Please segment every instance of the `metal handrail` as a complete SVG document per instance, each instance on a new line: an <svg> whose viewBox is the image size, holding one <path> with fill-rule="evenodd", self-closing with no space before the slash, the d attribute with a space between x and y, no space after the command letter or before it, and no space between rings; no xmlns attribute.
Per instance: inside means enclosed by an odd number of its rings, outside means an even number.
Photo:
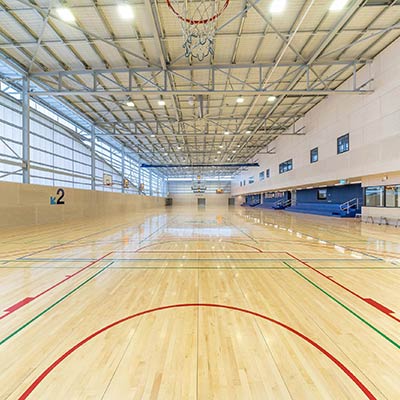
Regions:
<svg viewBox="0 0 400 400"><path fill-rule="evenodd" d="M347 201L341 204L340 203L340 208L342 211L346 211L347 214L349 214L351 208L354 208L358 209L361 203L361 199L359 198L354 198L352 199Z"/></svg>
<svg viewBox="0 0 400 400"><path fill-rule="evenodd" d="M287 207L291 205L291 199L287 199L287 200L282 199L278 201L274 203L273 202L274 207L279 207L281 206L286 208Z"/></svg>

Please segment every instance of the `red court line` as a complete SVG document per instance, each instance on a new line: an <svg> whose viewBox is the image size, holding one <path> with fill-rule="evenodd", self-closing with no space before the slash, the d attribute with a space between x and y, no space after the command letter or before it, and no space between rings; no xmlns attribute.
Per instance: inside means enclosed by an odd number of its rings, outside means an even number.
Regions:
<svg viewBox="0 0 400 400"><path fill-rule="evenodd" d="M0 321L18 310L33 301L40 297L49 292L60 285L76 276L92 266L98 262L104 259L108 256L113 253L112 251L95 260L80 269L74 273L70 275L68 275L63 279L48 288L36 295L32 297L27 297L19 301L13 305L4 310L5 314L0 317Z"/></svg>
<svg viewBox="0 0 400 400"><path fill-rule="evenodd" d="M400 319L394 316L394 311L388 308L374 300L370 298L365 298L360 295L334 279L332 277L325 274L319 270L311 266L311 265L288 252L285 253L295 260L301 263L330 281L343 289L359 299L374 307L374 308L388 316L394 320L400 323Z"/></svg>
<svg viewBox="0 0 400 400"><path fill-rule="evenodd" d="M172 240L164 241L161 243L152 243L141 247L135 250L135 252L141 252L142 250L153 246L162 245L166 243L171 243L185 241L185 242L189 241L205 241L215 243L231 243L251 248L255 250L260 253L263 253L263 250L262 250L257 247L239 242L232 241L228 240L224 240L216 242L209 239L192 239L190 240L183 238L181 240L175 239L177 240ZM280 253L284 253L286 252L282 252Z"/></svg>
<svg viewBox="0 0 400 400"><path fill-rule="evenodd" d="M143 250L139 251L131 251L134 253L150 253L154 254L167 253L178 253L182 254L191 253L202 254L207 253L237 253L241 254L244 253L248 253L255 254L255 252L253 251L233 251L229 250L227 251L222 250L210 251L205 251L201 250L197 251L193 250L189 251L183 250L175 250L177 251L169 250ZM124 251L122 251L120 252L124 254ZM130 251L125 251L126 252L128 253Z"/></svg>
<svg viewBox="0 0 400 400"><path fill-rule="evenodd" d="M78 343L63 354L39 375L35 380L23 393L17 400L26 400L30 395L49 374L70 355L95 337L108 330L131 319L158 311L169 309L187 307L198 307L219 308L237 311L261 318L277 325L291 332L311 345L324 355L345 373L365 395L370 400L377 400L376 398L360 380L342 363L324 348L312 339L293 328L279 321L259 313L249 310L232 306L208 303L186 303L182 304L178 304L163 306L140 312L129 316L114 322L93 333Z"/></svg>

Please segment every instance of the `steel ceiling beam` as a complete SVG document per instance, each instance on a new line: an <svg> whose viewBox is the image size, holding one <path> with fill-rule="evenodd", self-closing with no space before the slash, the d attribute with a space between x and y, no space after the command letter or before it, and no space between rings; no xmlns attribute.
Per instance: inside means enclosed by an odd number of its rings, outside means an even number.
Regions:
<svg viewBox="0 0 400 400"><path fill-rule="evenodd" d="M245 94L256 94L262 96L275 96L288 95L290 94L300 96L310 95L317 96L325 96L331 94L370 94L374 92L372 89L355 88L357 89L319 89L291 90L287 89L277 90L231 90L227 89L215 90L183 90L175 89L177 90L168 89L160 91L146 91L144 92L140 90L134 91L103 90L99 91L93 90L63 90L59 91L55 90L30 92L29 96L33 97L66 96L75 96L94 95L98 93L105 95L114 95L123 94L127 95L140 94L165 94L178 95L207 94L232 94L236 95Z"/></svg>
<svg viewBox="0 0 400 400"><path fill-rule="evenodd" d="M253 162L255 163L244 163L222 164L145 164L141 164L142 169L143 168L196 168L200 167L209 168L219 167L228 168L253 167L259 167L259 163L257 162Z"/></svg>

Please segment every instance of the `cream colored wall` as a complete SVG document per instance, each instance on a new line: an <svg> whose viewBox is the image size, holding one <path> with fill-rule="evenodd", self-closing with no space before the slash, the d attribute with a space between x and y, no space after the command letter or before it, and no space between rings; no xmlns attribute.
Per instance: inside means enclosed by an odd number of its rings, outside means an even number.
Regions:
<svg viewBox="0 0 400 400"><path fill-rule="evenodd" d="M55 196L58 188L39 185L29 185L16 183L0 182L0 228L37 225L68 222L76 219L102 217L133 212L156 207L163 207L165 203L165 198L116 193L112 193L68 188L63 188L65 192L65 205L50 205L50 196Z"/></svg>
<svg viewBox="0 0 400 400"><path fill-rule="evenodd" d="M206 207L228 207L228 198L231 197L229 194L206 194L202 195L196 194L176 194L171 196L173 199L173 206L184 206L197 207L197 198L201 197L202 198L206 198Z"/></svg>
<svg viewBox="0 0 400 400"><path fill-rule="evenodd" d="M303 117L295 126L305 126L306 135L297 137L293 136L283 136L274 141L270 147L276 148L276 154L259 154L253 159L259 161L260 167L250 168L232 182L232 194L236 195L310 185L343 179L352 179L374 174L383 174L400 170L400 39L398 39L375 58L372 65L364 68L359 75L359 85L367 80L369 67L374 81L374 93L369 95L351 95L331 94ZM337 137L350 133L350 151L339 155L337 154ZM279 164L289 159L293 159L293 170L279 175ZM311 148L319 147L319 161L311 164L309 160ZM270 169L271 177L259 182L259 171ZM254 176L254 184L248 184L248 176ZM246 178L246 186L241 188L239 182ZM346 82L342 88L348 87L351 82Z"/></svg>
<svg viewBox="0 0 400 400"><path fill-rule="evenodd" d="M400 171L395 172L379 174L367 176L362 178L362 187L371 186L397 185L400 184ZM400 152L399 154L399 168L400 166Z"/></svg>

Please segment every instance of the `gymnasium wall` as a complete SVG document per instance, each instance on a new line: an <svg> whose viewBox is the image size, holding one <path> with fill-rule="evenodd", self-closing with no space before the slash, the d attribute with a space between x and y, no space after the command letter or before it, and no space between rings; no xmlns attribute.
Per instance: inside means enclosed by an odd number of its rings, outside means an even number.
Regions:
<svg viewBox="0 0 400 400"><path fill-rule="evenodd" d="M306 136L282 136L269 147L275 147L276 154L259 154L254 157L261 165L256 168L250 168L235 178L232 184L232 194L236 196L240 194L271 191L288 188L303 187L319 184L332 184L342 179L348 179L352 182L360 182L362 177L400 171L400 40L397 40L376 57L372 64L360 71L359 85L369 79L368 68L374 80L374 93L369 95L345 95L331 94L296 123L296 127L305 126ZM337 137L350 133L350 151L337 155ZM293 158L293 170L279 175L279 164ZM319 162L310 164L310 150L316 147L319 149ZM258 173L269 168L271 176L260 181ZM250 175L254 177L254 184L248 184ZM351 82L346 82L342 88L349 88ZM240 186L240 181L246 180L246 186Z"/></svg>
<svg viewBox="0 0 400 400"><path fill-rule="evenodd" d="M111 216L118 214L127 214L145 209L164 207L165 199L161 197L155 197L127 194L96 191L68 188L64 188L65 194L63 198L64 204L49 204L60 201L61 193L57 195L57 187L7 182L0 182L0 228L9 228L17 226L29 226L56 223L63 223L78 219Z"/></svg>
<svg viewBox="0 0 400 400"><path fill-rule="evenodd" d="M228 194L191 194L170 194L170 196L173 200L173 206L182 206L193 207L197 208L197 201L198 197L206 199L206 208L221 207L228 207L228 200L231 196Z"/></svg>

